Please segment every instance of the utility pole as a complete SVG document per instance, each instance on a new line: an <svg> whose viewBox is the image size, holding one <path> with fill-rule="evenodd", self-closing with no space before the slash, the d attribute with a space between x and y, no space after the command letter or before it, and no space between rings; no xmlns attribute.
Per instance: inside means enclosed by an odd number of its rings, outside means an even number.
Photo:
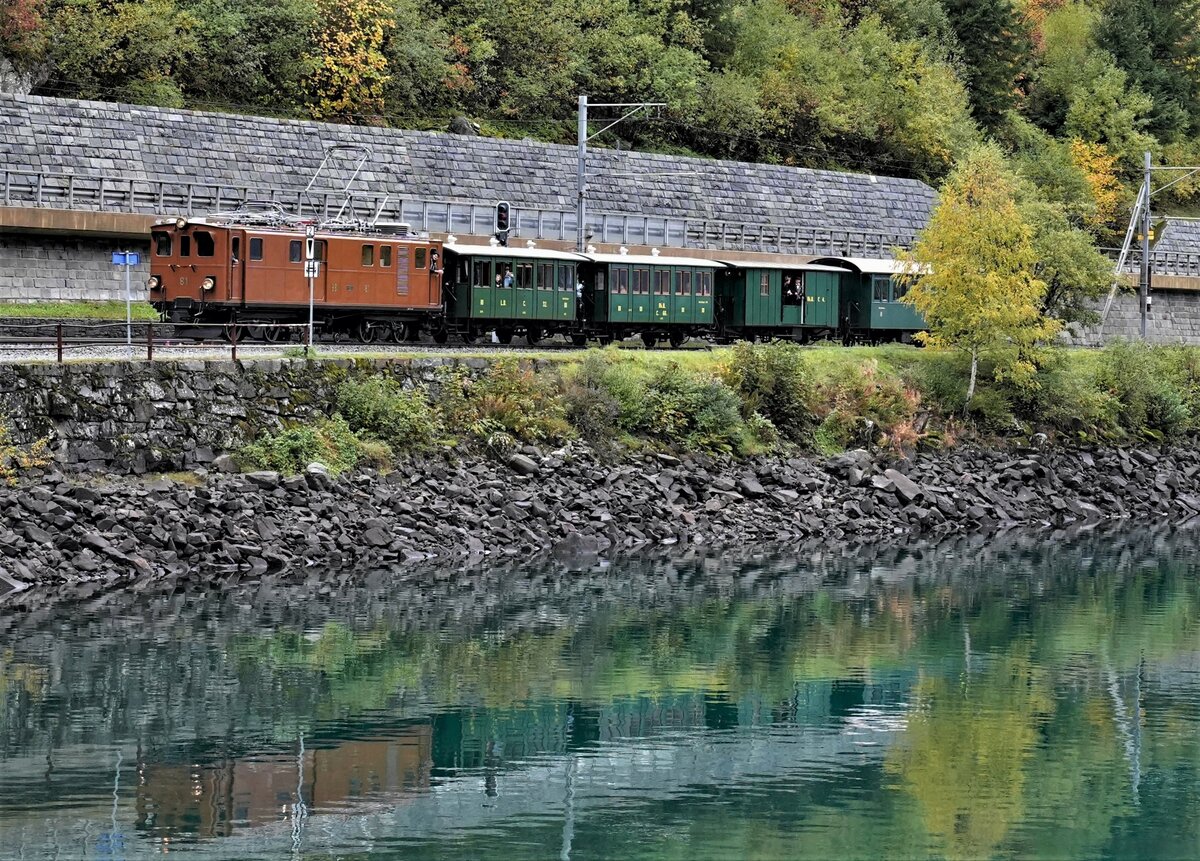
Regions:
<svg viewBox="0 0 1200 861"><path fill-rule="evenodd" d="M577 135L578 143L577 166L577 251L584 252L586 245L586 172L587 142L591 140L625 120L648 108L664 107L666 103L600 103L589 106L597 108L617 108L628 109L621 117L610 122L598 131L589 136L587 119L589 104L586 95L579 95L578 100Z"/></svg>
<svg viewBox="0 0 1200 861"><path fill-rule="evenodd" d="M1144 177L1145 189L1144 206L1142 212L1142 248L1140 278L1140 334L1143 341L1147 339L1150 282L1151 276L1150 253L1151 209L1150 205L1151 153L1147 150L1144 154Z"/></svg>
<svg viewBox="0 0 1200 861"><path fill-rule="evenodd" d="M577 205L576 209L577 223L577 251L581 252L585 251L586 239L585 221L586 215L586 171L588 95L579 95L578 100L577 135L578 139L577 168Z"/></svg>

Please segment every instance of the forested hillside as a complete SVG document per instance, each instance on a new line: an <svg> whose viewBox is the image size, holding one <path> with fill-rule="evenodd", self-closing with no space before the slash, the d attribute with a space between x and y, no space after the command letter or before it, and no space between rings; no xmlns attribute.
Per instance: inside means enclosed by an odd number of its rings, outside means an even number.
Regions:
<svg viewBox="0 0 1200 861"><path fill-rule="evenodd" d="M602 101L654 100L669 104L656 116L624 124L605 144L915 176L937 183L969 151L990 138L1005 153L1014 171L1073 224L1099 236L1117 228L1144 149L1173 164L1200 161L1200 0L485 0L5 0L0 9L0 80L8 87L42 94L441 129L457 114L478 121L483 133L573 141L575 100L580 92ZM1188 205L1194 186L1182 183L1169 204Z"/></svg>

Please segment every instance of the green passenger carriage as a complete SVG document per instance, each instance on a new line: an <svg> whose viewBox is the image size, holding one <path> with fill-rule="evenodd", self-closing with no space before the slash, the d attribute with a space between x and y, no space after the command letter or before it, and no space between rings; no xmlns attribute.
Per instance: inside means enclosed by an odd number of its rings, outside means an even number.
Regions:
<svg viewBox="0 0 1200 861"><path fill-rule="evenodd" d="M727 268L717 272L718 335L724 338L784 338L802 341L833 335L838 329L839 318L838 311L841 280L848 274L845 269L826 265L728 261Z"/></svg>
<svg viewBox="0 0 1200 861"><path fill-rule="evenodd" d="M912 333L926 329L924 318L914 307L901 301L906 289L899 276L902 272L903 262L887 259L838 257L818 259L814 263L844 267L847 273L843 276L839 310L843 337L848 342L855 340L882 341L910 340Z"/></svg>
<svg viewBox="0 0 1200 861"><path fill-rule="evenodd" d="M714 295L715 273L724 265L713 260L685 257L670 257L656 254L646 255L587 253L588 263L584 268L584 315L588 330L606 340L639 333L646 344L652 345L665 336L673 346L678 346L688 337L711 331L714 325Z"/></svg>
<svg viewBox="0 0 1200 861"><path fill-rule="evenodd" d="M577 327L578 268L585 258L573 253L527 247L446 244L447 269L443 282L445 305L445 328L439 333L442 341L451 330L470 340L487 331L494 330L500 343L510 343L514 334L523 333L531 344L548 334L571 331Z"/></svg>

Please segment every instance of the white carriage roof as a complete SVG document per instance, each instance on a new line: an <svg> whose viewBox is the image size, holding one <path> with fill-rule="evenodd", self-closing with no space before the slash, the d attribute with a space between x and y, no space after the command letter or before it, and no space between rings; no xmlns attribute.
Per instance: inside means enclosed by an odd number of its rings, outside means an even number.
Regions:
<svg viewBox="0 0 1200 861"><path fill-rule="evenodd" d="M599 263L627 263L633 265L687 266L718 269L725 268L725 264L719 261L701 258L685 257L677 257L662 255L644 255L601 253L591 253L583 255L588 260Z"/></svg>
<svg viewBox="0 0 1200 861"><path fill-rule="evenodd" d="M812 262L847 269L864 274L899 274L907 271L907 264L903 261L887 258L837 257L823 257Z"/></svg>
<svg viewBox="0 0 1200 861"><path fill-rule="evenodd" d="M484 256L554 260L580 262L586 258L572 252L567 252L550 249L530 248L523 246L509 246L445 244L444 249L465 256Z"/></svg>
<svg viewBox="0 0 1200 861"><path fill-rule="evenodd" d="M845 267L804 263L794 263L735 261L719 261L726 266L739 269L763 269L797 271L810 271L833 272L843 274L847 271Z"/></svg>

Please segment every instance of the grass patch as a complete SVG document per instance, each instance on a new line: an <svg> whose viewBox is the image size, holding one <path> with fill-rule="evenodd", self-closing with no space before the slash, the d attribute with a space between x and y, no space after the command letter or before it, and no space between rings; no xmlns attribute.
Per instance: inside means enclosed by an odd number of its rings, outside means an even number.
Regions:
<svg viewBox="0 0 1200 861"><path fill-rule="evenodd" d="M122 301L100 301L68 302L48 301L28 303L0 303L0 318L27 319L33 318L52 319L78 319L124 321L126 317L126 304ZM132 320L142 322L157 322L160 318L152 306L145 302L133 302L131 308Z"/></svg>

